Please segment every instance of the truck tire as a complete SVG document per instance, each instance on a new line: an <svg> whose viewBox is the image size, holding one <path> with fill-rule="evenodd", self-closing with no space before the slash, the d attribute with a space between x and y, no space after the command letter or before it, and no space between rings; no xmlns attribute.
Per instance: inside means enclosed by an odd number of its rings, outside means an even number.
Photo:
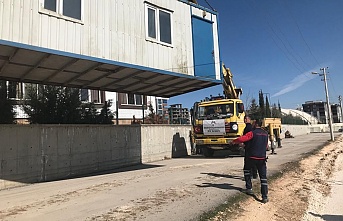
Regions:
<svg viewBox="0 0 343 221"><path fill-rule="evenodd" d="M214 150L207 147L203 147L202 150L203 153L205 157L212 157L214 154Z"/></svg>

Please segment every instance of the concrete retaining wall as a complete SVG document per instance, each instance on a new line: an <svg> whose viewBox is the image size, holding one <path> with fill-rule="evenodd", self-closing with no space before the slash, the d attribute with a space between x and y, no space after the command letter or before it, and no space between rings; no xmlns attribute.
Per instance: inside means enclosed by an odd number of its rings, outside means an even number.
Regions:
<svg viewBox="0 0 343 221"><path fill-rule="evenodd" d="M328 124L317 124L319 125L314 125L310 126L310 132L330 132L330 129ZM343 127L343 123L334 123L332 127L334 132L337 132L339 129Z"/></svg>
<svg viewBox="0 0 343 221"><path fill-rule="evenodd" d="M105 126L101 125L0 125L0 157L1 161L0 172L0 189L8 188L26 183L32 183L74 177L118 168L133 165L179 156L186 156L190 151L189 135L190 125L186 126L172 126L168 125L164 126L152 125L120 125L116 126L110 125Z"/></svg>
<svg viewBox="0 0 343 221"><path fill-rule="evenodd" d="M310 133L323 132L330 132L330 129L328 124L318 124L314 125L282 125L282 131L281 129L282 135L281 133L281 138L284 138L284 133L288 130L290 131L293 136L297 136ZM339 129L343 127L343 123L337 123L333 124L333 130L334 132L338 132Z"/></svg>
<svg viewBox="0 0 343 221"><path fill-rule="evenodd" d="M142 139L142 158L142 163L166 159L171 158L188 156L191 152L189 133L191 129L191 125L143 125L141 129Z"/></svg>
<svg viewBox="0 0 343 221"><path fill-rule="evenodd" d="M306 125L282 125L281 132L281 138L284 138L284 133L288 130L293 136L297 136L307 134L311 132L310 130L310 126Z"/></svg>
<svg viewBox="0 0 343 221"><path fill-rule="evenodd" d="M31 183L69 178L118 168L133 165L177 157L182 157L190 155L190 139L189 134L191 127L190 125L76 125L0 125L0 189L8 188L26 183ZM282 125L282 138L284 137L284 133L287 129L295 136L306 134L312 132L328 132L329 130L327 125L304 126L300 125ZM343 126L334 124L334 130L336 131Z"/></svg>

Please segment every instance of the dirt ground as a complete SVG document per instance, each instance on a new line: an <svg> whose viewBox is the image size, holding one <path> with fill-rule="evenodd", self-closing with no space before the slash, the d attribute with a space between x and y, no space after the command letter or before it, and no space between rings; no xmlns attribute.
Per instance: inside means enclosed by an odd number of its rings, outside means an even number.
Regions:
<svg viewBox="0 0 343 221"><path fill-rule="evenodd" d="M254 187L255 197L250 197L245 201L238 204L240 213L233 215L230 210L219 212L217 216L211 220L215 221L224 220L234 220L239 221L254 220L273 220L277 221L282 220L299 220L303 221L314 220L343 220L343 212L342 207L341 194L343 187L343 137L340 136L317 153L300 161L300 167L295 171L286 172L279 178L274 180L269 183L269 203L263 204L257 200L261 198L259 188L259 181L254 181ZM337 188L332 193L332 187Z"/></svg>

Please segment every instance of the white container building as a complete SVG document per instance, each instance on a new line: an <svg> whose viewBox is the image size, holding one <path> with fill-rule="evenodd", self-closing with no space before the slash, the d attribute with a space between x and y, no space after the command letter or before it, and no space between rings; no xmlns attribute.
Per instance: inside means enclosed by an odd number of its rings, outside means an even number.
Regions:
<svg viewBox="0 0 343 221"><path fill-rule="evenodd" d="M143 102L153 99L149 96L168 98L174 96L220 84L221 68L221 62L219 48L217 13L189 1L181 0L66 0L0 0L0 79L19 83L29 83L50 84L92 90L88 92L89 96L98 93L99 103L105 100L119 97L119 102L127 97L127 101L133 96L148 96ZM135 102L132 106L141 106L140 102ZM21 86L21 93L25 93L25 87ZM120 108L125 108L125 103L119 104ZM109 92L117 92L122 95L112 94ZM105 96L100 95L105 92Z"/></svg>

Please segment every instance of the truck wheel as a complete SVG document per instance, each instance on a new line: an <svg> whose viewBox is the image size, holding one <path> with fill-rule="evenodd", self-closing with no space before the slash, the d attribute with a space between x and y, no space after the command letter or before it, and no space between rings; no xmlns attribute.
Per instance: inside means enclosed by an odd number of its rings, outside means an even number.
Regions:
<svg viewBox="0 0 343 221"><path fill-rule="evenodd" d="M202 151L205 157L212 157L214 153L214 150L207 147L204 147L203 149L202 147Z"/></svg>

